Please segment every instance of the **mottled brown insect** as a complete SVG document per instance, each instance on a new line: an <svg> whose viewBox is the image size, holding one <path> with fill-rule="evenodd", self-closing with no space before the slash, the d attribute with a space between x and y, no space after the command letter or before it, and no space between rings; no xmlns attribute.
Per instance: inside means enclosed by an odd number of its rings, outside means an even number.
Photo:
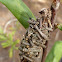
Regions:
<svg viewBox="0 0 62 62"><path fill-rule="evenodd" d="M52 6L51 4L51 8L50 9L44 8L39 12L41 15L41 17L39 18L37 18L36 22L34 19L30 19L28 22L30 25L24 37L21 42L21 43L19 48L20 52L19 56L20 55L21 62L41 62L42 60L44 49L47 47L46 44L49 39L49 34L52 30L53 32L53 27L54 27L53 23L56 11L56 8L55 10L56 6L59 6L55 3L57 3L56 0L55 0L54 0ZM54 8L54 4L56 4L56 5ZM57 0L58 1L60 0Z"/></svg>

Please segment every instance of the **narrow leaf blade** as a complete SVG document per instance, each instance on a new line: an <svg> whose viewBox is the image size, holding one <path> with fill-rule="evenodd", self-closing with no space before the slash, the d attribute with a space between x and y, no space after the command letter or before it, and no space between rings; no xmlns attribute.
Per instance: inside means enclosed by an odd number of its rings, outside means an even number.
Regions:
<svg viewBox="0 0 62 62"><path fill-rule="evenodd" d="M29 25L27 21L30 19L28 18L32 18L35 19L34 15L33 14L30 9L26 6L22 0L0 0L0 2L4 4L13 14L19 21L26 29Z"/></svg>
<svg viewBox="0 0 62 62"><path fill-rule="evenodd" d="M57 41L54 45L47 57L45 62L59 62L62 56L62 41Z"/></svg>

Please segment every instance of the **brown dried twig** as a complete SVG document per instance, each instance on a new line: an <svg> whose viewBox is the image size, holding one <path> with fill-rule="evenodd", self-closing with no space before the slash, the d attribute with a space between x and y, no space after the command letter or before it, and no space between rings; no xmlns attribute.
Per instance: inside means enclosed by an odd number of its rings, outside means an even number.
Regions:
<svg viewBox="0 0 62 62"><path fill-rule="evenodd" d="M58 8L59 10L60 0L53 0L53 2L50 9L51 9L52 14L51 19L51 23L54 25L55 20L56 16L55 18Z"/></svg>
<svg viewBox="0 0 62 62"><path fill-rule="evenodd" d="M53 26L54 29L55 20L57 11L59 9L60 1L61 0L53 0L53 2L50 8L52 14L51 17L51 23ZM44 50L44 55L42 59L42 62L45 62L45 60L47 52L47 47L45 51ZM45 46L48 46L48 42L47 45Z"/></svg>
<svg viewBox="0 0 62 62"><path fill-rule="evenodd" d="M40 34L44 39L48 40L48 37L38 29L38 27L36 25L34 26L35 28Z"/></svg>

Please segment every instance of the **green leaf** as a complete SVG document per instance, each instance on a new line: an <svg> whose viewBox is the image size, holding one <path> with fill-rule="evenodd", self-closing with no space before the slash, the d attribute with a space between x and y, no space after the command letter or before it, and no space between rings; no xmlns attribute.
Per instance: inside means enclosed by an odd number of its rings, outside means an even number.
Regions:
<svg viewBox="0 0 62 62"><path fill-rule="evenodd" d="M15 33L15 31L11 32L13 33L9 33L8 37L10 42L13 41L13 37Z"/></svg>
<svg viewBox="0 0 62 62"><path fill-rule="evenodd" d="M30 19L28 18L32 18L36 20L36 19L30 9L26 6L22 0L0 0L0 2L4 4L13 14L19 21L26 29L29 25L27 21Z"/></svg>
<svg viewBox="0 0 62 62"><path fill-rule="evenodd" d="M15 50L18 50L18 47L15 47Z"/></svg>
<svg viewBox="0 0 62 62"><path fill-rule="evenodd" d="M3 36L5 35L0 35L0 40L2 41L7 40L7 37Z"/></svg>
<svg viewBox="0 0 62 62"><path fill-rule="evenodd" d="M3 30L0 26L0 41L8 40L7 39L6 33L5 35L3 31Z"/></svg>
<svg viewBox="0 0 62 62"><path fill-rule="evenodd" d="M12 46L16 46L16 43L17 45L20 41L18 38L17 40L13 42Z"/></svg>
<svg viewBox="0 0 62 62"><path fill-rule="evenodd" d="M7 39L6 33L5 35L3 31L3 30L0 26L0 41L8 40Z"/></svg>
<svg viewBox="0 0 62 62"><path fill-rule="evenodd" d="M47 57L45 62L59 62L62 56L62 41L57 41L54 45Z"/></svg>
<svg viewBox="0 0 62 62"><path fill-rule="evenodd" d="M12 58L13 54L13 48L10 48L9 53L9 57Z"/></svg>
<svg viewBox="0 0 62 62"><path fill-rule="evenodd" d="M12 34L9 34L8 36L9 38L10 43L13 39L13 38Z"/></svg>
<svg viewBox="0 0 62 62"><path fill-rule="evenodd" d="M2 35L3 31L3 30L0 26L0 32Z"/></svg>
<svg viewBox="0 0 62 62"><path fill-rule="evenodd" d="M5 43L1 43L2 47L5 48L10 47L8 46L12 45L7 42L3 42Z"/></svg>
<svg viewBox="0 0 62 62"><path fill-rule="evenodd" d="M57 26L62 32L62 24L58 24Z"/></svg>

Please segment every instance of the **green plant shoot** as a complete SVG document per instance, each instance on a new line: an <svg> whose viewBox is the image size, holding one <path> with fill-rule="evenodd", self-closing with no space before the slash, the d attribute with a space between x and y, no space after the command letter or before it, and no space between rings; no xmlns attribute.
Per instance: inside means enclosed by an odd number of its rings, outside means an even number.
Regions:
<svg viewBox="0 0 62 62"><path fill-rule="evenodd" d="M0 41L3 49L4 48L10 47L9 52L9 56L11 59L13 55L13 51L18 49L19 48L15 46L21 41L18 39L14 41L13 42L13 37L15 33L15 31L12 32L7 35L8 34L4 33L2 28L0 26ZM4 41L6 42L1 42Z"/></svg>

